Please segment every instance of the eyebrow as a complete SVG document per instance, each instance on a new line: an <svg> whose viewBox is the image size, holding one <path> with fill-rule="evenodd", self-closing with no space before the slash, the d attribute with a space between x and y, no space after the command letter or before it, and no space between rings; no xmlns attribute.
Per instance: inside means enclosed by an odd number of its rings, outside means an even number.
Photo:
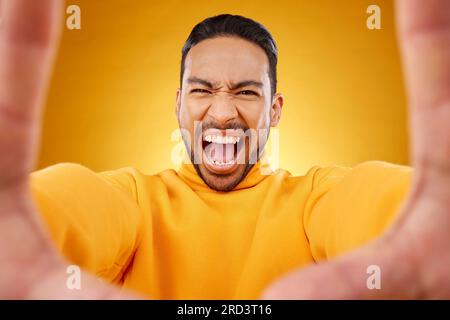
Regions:
<svg viewBox="0 0 450 320"><path fill-rule="evenodd" d="M243 87L250 86L255 86L259 88L263 88L263 83L258 81L252 80L245 80L232 85L231 90L235 90ZM200 84L205 86L208 88L212 89L215 87L213 83L207 80L196 77L191 77L187 80L189 84Z"/></svg>

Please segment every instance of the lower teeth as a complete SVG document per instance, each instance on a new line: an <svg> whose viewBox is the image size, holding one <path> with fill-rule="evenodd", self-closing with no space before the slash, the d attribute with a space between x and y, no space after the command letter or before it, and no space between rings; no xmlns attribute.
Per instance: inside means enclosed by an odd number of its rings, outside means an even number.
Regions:
<svg viewBox="0 0 450 320"><path fill-rule="evenodd" d="M234 162L234 160L232 160L228 162L225 163L213 160L212 159L213 164L217 165L218 166L223 166L232 165Z"/></svg>

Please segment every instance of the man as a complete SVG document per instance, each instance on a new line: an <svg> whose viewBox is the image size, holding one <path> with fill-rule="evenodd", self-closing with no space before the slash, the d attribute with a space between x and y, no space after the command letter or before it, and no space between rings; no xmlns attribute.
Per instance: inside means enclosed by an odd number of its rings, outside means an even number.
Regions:
<svg viewBox="0 0 450 320"><path fill-rule="evenodd" d="M184 164L179 172L171 170L148 176L132 168L96 173L76 164L60 164L29 175L35 153L41 103L56 45L58 15L61 3L55 0L16 0L5 2L5 27L0 32L0 259L1 265L0 296L10 298L95 298L132 297L83 273L81 291L67 288L67 260L116 285L155 298L259 298L304 298L450 298L449 202L450 110L450 2L445 0L422 1L416 0L398 1L399 30L411 108L412 161L415 169L413 182L409 168L378 162L364 163L354 168L312 168L305 176L293 177L283 169L267 175L260 160L270 127L278 125L284 100L276 91L276 45L265 28L250 19L227 15L210 18L195 27L183 49L180 88L177 93L176 113L192 164ZM371 291L366 284L370 265L382 271L382 287ZM60 258L51 241L66 259Z"/></svg>

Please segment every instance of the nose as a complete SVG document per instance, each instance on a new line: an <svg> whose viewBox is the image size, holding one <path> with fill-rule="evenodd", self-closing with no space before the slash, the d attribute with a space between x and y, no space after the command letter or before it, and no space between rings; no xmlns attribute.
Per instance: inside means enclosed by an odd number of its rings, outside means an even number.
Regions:
<svg viewBox="0 0 450 320"><path fill-rule="evenodd" d="M215 93L210 106L208 110L208 115L213 118L219 123L225 127L226 123L237 118L238 116L238 112L236 107L235 102L231 96L227 93L223 92L218 92L220 93Z"/></svg>

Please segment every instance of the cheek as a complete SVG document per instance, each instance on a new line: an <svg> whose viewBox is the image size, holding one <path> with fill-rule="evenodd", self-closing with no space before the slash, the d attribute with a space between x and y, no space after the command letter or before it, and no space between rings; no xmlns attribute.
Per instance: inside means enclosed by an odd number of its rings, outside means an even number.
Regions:
<svg viewBox="0 0 450 320"><path fill-rule="evenodd" d="M246 123L250 128L266 128L270 123L269 108L263 103L253 103L244 105L239 108L239 112Z"/></svg>
<svg viewBox="0 0 450 320"><path fill-rule="evenodd" d="M207 104L204 103L202 104L197 101L193 101L189 99L185 99L181 104L180 113L180 123L182 127L190 130L193 129L195 121L201 121L203 118L207 111Z"/></svg>

